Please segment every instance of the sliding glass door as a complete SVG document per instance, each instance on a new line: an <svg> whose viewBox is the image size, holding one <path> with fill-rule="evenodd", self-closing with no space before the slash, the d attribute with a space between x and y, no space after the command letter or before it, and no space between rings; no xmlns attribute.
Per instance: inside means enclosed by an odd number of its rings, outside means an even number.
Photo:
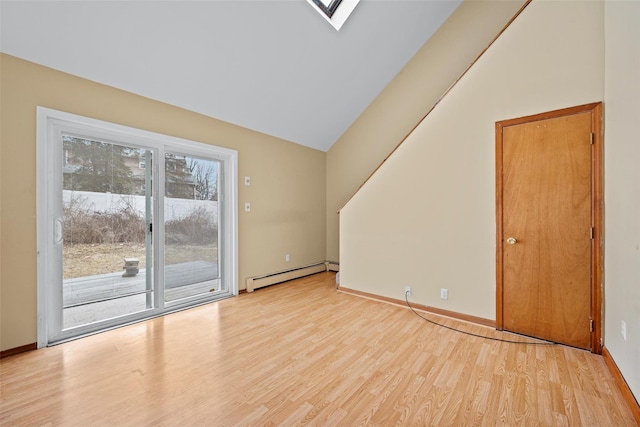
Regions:
<svg viewBox="0 0 640 427"><path fill-rule="evenodd" d="M168 302L224 291L221 287L220 277L218 220L219 216L218 201L218 189L220 162L216 160L193 156L177 152L165 152L164 161L165 192L164 205L164 228L165 232L164 247L164 300Z"/></svg>
<svg viewBox="0 0 640 427"><path fill-rule="evenodd" d="M237 155L235 151L133 129L46 109L39 109L38 124L38 345L44 346L237 294Z"/></svg>
<svg viewBox="0 0 640 427"><path fill-rule="evenodd" d="M62 276L62 329L69 329L148 310L153 308L153 279L151 233L152 204L150 167L153 157L151 150L123 145L62 133L62 162L61 223Z"/></svg>

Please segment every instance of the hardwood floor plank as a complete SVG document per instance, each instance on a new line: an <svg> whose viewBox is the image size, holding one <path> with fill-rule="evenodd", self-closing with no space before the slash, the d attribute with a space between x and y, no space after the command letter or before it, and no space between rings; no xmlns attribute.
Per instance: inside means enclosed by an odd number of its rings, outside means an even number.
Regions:
<svg viewBox="0 0 640 427"><path fill-rule="evenodd" d="M335 291L335 273L321 273L232 298L45 349L10 356L0 360L0 425L7 426L103 426L200 425L223 426L275 425L348 426L361 425L476 426L513 425L599 425L632 426L636 424L601 356L562 346L525 346L472 337L432 325L404 308ZM531 341L485 327L427 313L423 315L447 325L485 336Z"/></svg>

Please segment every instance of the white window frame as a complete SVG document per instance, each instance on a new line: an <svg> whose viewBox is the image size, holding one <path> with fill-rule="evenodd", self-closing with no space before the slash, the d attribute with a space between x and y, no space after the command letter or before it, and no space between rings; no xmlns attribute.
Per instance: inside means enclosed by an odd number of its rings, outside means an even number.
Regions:
<svg viewBox="0 0 640 427"><path fill-rule="evenodd" d="M159 177L165 150L219 160L222 168L218 196L222 206L219 215L220 247L220 268L225 293L216 295L216 299L238 294L238 204L237 187L238 153L234 150L129 127L42 107L37 107L37 187L36 192L37 214L37 303L38 315L37 328L38 348L52 344L48 327L51 310L61 309L61 296L52 295L50 283L53 276L62 279L61 259L51 255L56 252L56 240L61 238L61 224L55 213L63 186L55 173L62 167L63 159L59 144L52 139L59 137L61 130L68 132L77 132L104 140L133 145L152 150L157 166L154 170L154 195L153 199L154 225L154 246L153 251L156 282L154 286L155 298L155 308L140 313L103 322L99 330L88 328L86 333L76 331L70 337L60 336L55 339L56 343L166 314L175 311L213 301L213 298L188 298L183 301L164 303L164 284L158 270L165 268L161 257L164 252L164 224L160 225L164 217L160 194L164 195L164 181Z"/></svg>
<svg viewBox="0 0 640 427"><path fill-rule="evenodd" d="M332 16L330 17L319 7L311 0L306 1L328 22L329 22L338 32L356 7L360 0L342 0L338 6L335 10Z"/></svg>

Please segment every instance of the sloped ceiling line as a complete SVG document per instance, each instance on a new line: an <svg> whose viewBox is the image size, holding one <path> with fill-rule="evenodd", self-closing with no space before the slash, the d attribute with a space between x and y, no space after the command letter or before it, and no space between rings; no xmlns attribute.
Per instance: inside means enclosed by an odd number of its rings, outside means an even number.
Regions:
<svg viewBox="0 0 640 427"><path fill-rule="evenodd" d="M378 165L357 188L340 208L337 212L338 214L360 190L376 173L382 166L417 128L431 113L437 106L440 102L455 86L485 53L493 44L515 20L533 0L527 0L523 5L483 50L479 54L473 61L445 91L429 109L425 114L411 129L392 150Z"/></svg>
<svg viewBox="0 0 640 427"><path fill-rule="evenodd" d="M87 2L2 0L0 4L0 50L7 54L81 77L323 151L332 145L458 6L462 0L362 1L339 32L327 25L305 1L95 1Z"/></svg>

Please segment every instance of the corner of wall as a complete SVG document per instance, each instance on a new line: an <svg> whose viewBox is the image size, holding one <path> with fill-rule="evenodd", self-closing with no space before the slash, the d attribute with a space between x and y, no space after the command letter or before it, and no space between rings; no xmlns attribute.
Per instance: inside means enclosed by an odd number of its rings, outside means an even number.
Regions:
<svg viewBox="0 0 640 427"><path fill-rule="evenodd" d="M498 2L490 1L465 0L359 117L327 152L326 235L327 246L326 259L338 261L340 257L339 242L339 216L338 212L368 177L384 160L432 107L447 89L466 69L523 6L528 1L524 0Z"/></svg>

